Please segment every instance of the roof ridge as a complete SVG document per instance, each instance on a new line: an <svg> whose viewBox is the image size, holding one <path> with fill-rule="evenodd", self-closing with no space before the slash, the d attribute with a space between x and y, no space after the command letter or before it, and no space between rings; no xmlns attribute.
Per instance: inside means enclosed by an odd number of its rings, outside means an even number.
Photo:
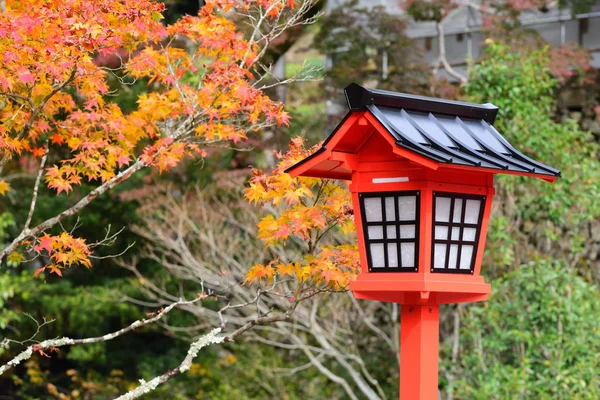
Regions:
<svg viewBox="0 0 600 400"><path fill-rule="evenodd" d="M348 106L350 110L365 110L367 105L372 105L417 111L476 119L482 119L491 124L495 121L498 111L498 107L490 103L481 104L471 103L397 92L366 88L356 83L352 83L344 89Z"/></svg>

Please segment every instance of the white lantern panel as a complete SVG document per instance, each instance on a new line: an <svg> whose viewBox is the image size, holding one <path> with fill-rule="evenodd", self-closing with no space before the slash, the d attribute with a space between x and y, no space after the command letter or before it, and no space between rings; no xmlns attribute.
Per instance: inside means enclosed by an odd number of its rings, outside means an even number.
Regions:
<svg viewBox="0 0 600 400"><path fill-rule="evenodd" d="M388 243L387 245L388 257L388 267L394 268L398 267L398 263L397 244L395 243Z"/></svg>
<svg viewBox="0 0 600 400"><path fill-rule="evenodd" d="M386 227L386 231L387 239L396 239L396 227L395 225L393 226L388 226Z"/></svg>
<svg viewBox="0 0 600 400"><path fill-rule="evenodd" d="M448 236L448 227L446 226L435 226L435 239L438 240L447 240Z"/></svg>
<svg viewBox="0 0 600 400"><path fill-rule="evenodd" d="M381 226L369 226L368 229L368 236L369 240L376 240L383 239L383 227Z"/></svg>
<svg viewBox="0 0 600 400"><path fill-rule="evenodd" d="M432 267L436 272L443 270L456 273L473 272L472 268L477 252L477 241L481 226L481 213L485 204L485 197L458 193L434 192L433 197L434 216L432 246L433 246Z"/></svg>
<svg viewBox="0 0 600 400"><path fill-rule="evenodd" d="M453 227L452 230L451 236L451 240L459 240L460 236L460 228L458 227Z"/></svg>
<svg viewBox="0 0 600 400"><path fill-rule="evenodd" d="M398 198L399 220L402 221L414 221L416 218L416 206L417 196L402 196Z"/></svg>
<svg viewBox="0 0 600 400"><path fill-rule="evenodd" d="M385 205L386 221L396 221L395 208L395 198L393 197L386 197L385 200Z"/></svg>
<svg viewBox="0 0 600 400"><path fill-rule="evenodd" d="M401 225L400 228L400 238L403 239L411 239L415 238L415 225Z"/></svg>
<svg viewBox="0 0 600 400"><path fill-rule="evenodd" d="M380 198L367 198L364 200L365 216L367 222L382 222L382 206Z"/></svg>
<svg viewBox="0 0 600 400"><path fill-rule="evenodd" d="M460 265L460 269L470 269L471 267L473 255L473 251L474 247L471 245L463 245L462 248L461 252Z"/></svg>
<svg viewBox="0 0 600 400"><path fill-rule="evenodd" d="M476 224L479 222L479 218L481 202L480 200L467 199L466 203L465 218L464 223Z"/></svg>
<svg viewBox="0 0 600 400"><path fill-rule="evenodd" d="M446 244L435 244L434 251L434 268L445 268L446 248Z"/></svg>
<svg viewBox="0 0 600 400"><path fill-rule="evenodd" d="M373 271L414 271L417 266L418 244L417 232L419 197L417 192L384 192L382 193L362 194L361 198L366 245L369 256L369 268Z"/></svg>
<svg viewBox="0 0 600 400"><path fill-rule="evenodd" d="M371 243L370 246L370 252L372 264L372 268L384 268L385 266L384 245L381 243Z"/></svg>
<svg viewBox="0 0 600 400"><path fill-rule="evenodd" d="M475 241L476 237L477 229L475 228L464 228L463 231L463 240L466 241Z"/></svg>
<svg viewBox="0 0 600 400"><path fill-rule="evenodd" d="M449 255L448 268L451 269L456 269L457 260L458 256L458 245L455 244L451 244L449 250Z"/></svg>
<svg viewBox="0 0 600 400"><path fill-rule="evenodd" d="M435 222L449 222L450 218L450 207L451 199L446 197L441 197L437 196L436 199Z"/></svg>
<svg viewBox="0 0 600 400"><path fill-rule="evenodd" d="M401 251L402 267L415 267L415 243L400 243Z"/></svg>
<svg viewBox="0 0 600 400"><path fill-rule="evenodd" d="M455 199L454 205L453 218L453 222L458 223L460 223L462 215L462 207L463 199Z"/></svg>

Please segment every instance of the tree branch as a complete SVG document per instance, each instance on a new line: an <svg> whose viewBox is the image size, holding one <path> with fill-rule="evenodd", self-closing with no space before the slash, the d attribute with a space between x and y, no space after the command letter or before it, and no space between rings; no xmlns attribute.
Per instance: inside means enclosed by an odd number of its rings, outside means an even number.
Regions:
<svg viewBox="0 0 600 400"><path fill-rule="evenodd" d="M68 209L53 217L48 219L32 229L24 229L0 254L0 263L4 260L6 256L16 250L19 245L28 237L33 237L59 223L65 219L76 214L88 205L95 199L102 194L116 186L128 178L146 165L140 159L129 167L101 185L97 187L85 196L74 205Z"/></svg>
<svg viewBox="0 0 600 400"><path fill-rule="evenodd" d="M24 226L24 230L28 230L32 219L36 204L37 197L38 195L39 187L44 171L45 164L47 159L48 153L49 152L48 141L45 141L45 151L42 157L36 180L34 185L33 194L28 215Z"/></svg>
<svg viewBox="0 0 600 400"><path fill-rule="evenodd" d="M140 397L145 394L149 393L154 390L160 385L190 369L192 362L197 356L199 352L202 348L212 344L222 343L224 339L222 336L218 336L221 330L220 328L216 328L209 333L201 337L191 345L186 356L180 365L176 368L169 370L163 374L158 376L147 382L140 378L141 385L135 389L122 395L114 400L132 400Z"/></svg>
<svg viewBox="0 0 600 400"><path fill-rule="evenodd" d="M55 339L50 339L30 346L4 365L0 367L0 376L9 369L18 365L32 356L34 352L47 350L60 347L67 345L73 345L95 343L108 341L114 339L138 328L155 322L159 320L166 314L170 312L175 307L183 305L189 305L201 300L201 297L190 301L180 300L159 311L156 315L148 319L137 320L128 326L112 333L97 337L78 339L73 339L66 337Z"/></svg>
<svg viewBox="0 0 600 400"><path fill-rule="evenodd" d="M436 22L436 28L438 33L439 49L439 55L437 63L438 65L441 63L448 74L455 78L462 84L467 83L467 78L456 71L452 67L448 61L446 56L445 41L445 35L443 26L441 22Z"/></svg>
<svg viewBox="0 0 600 400"><path fill-rule="evenodd" d="M293 339L300 347L313 365L324 375L332 381L340 385L344 390L348 396L352 400L358 400L352 389L348 383L341 376L337 375L330 370L322 364L318 357L315 356L305 345L300 338L292 334L291 336Z"/></svg>
<svg viewBox="0 0 600 400"><path fill-rule="evenodd" d="M228 335L222 336L216 336L221 332L221 328L217 328L192 343L186 357L178 367L171 369L147 382L141 379L141 385L135 389L115 399L116 400L133 400L156 389L160 385L177 376L189 370L193 360L197 355L200 349L212 344L227 342L233 342L238 337L258 325L267 324L282 321L288 318L293 312L299 302L306 300L312 297L316 293L312 292L307 294L294 301L293 305L284 313L272 316L266 316L258 317L248 322ZM253 301L257 302L262 292L260 290ZM232 308L236 306L226 306L226 308Z"/></svg>

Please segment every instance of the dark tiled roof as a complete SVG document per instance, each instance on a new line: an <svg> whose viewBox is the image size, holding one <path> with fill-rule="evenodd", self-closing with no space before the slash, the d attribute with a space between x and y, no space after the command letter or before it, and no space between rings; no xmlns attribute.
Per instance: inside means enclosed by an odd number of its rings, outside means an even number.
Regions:
<svg viewBox="0 0 600 400"><path fill-rule="evenodd" d="M515 149L493 126L499 108L491 104L478 104L446 100L364 88L354 83L345 88L348 105L351 111L368 110L388 131L394 138L397 145L437 162L479 168L492 169L554 177L560 176L560 171L532 159ZM329 140L336 134L337 128L323 144L324 151ZM288 169L293 169L302 162Z"/></svg>
<svg viewBox="0 0 600 400"><path fill-rule="evenodd" d="M367 105L366 107L386 128L394 136L397 145L418 153L440 163L454 164L477 167L556 176L560 174L558 170L540 163L524 155L514 148L499 134L495 128L484 119L471 119L409 110Z"/></svg>

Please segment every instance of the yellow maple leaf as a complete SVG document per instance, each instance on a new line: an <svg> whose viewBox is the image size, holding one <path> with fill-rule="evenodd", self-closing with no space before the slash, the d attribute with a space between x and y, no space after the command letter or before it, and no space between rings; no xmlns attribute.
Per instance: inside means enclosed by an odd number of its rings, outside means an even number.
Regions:
<svg viewBox="0 0 600 400"><path fill-rule="evenodd" d="M256 280L260 280L266 278L267 282L271 281L275 272L275 270L269 265L257 264L250 268L246 275L245 283L250 283Z"/></svg>
<svg viewBox="0 0 600 400"><path fill-rule="evenodd" d="M265 196L265 192L263 187L262 186L257 184L251 183L249 188L245 189L245 196L248 201L258 204L259 203L263 200Z"/></svg>
<svg viewBox="0 0 600 400"><path fill-rule="evenodd" d="M295 267L293 263L289 263L287 264L278 264L276 268L278 273L282 276L287 276L285 275L293 276L295 271Z"/></svg>
<svg viewBox="0 0 600 400"><path fill-rule="evenodd" d="M10 190L10 186L6 181L0 180L0 195L3 195Z"/></svg>

